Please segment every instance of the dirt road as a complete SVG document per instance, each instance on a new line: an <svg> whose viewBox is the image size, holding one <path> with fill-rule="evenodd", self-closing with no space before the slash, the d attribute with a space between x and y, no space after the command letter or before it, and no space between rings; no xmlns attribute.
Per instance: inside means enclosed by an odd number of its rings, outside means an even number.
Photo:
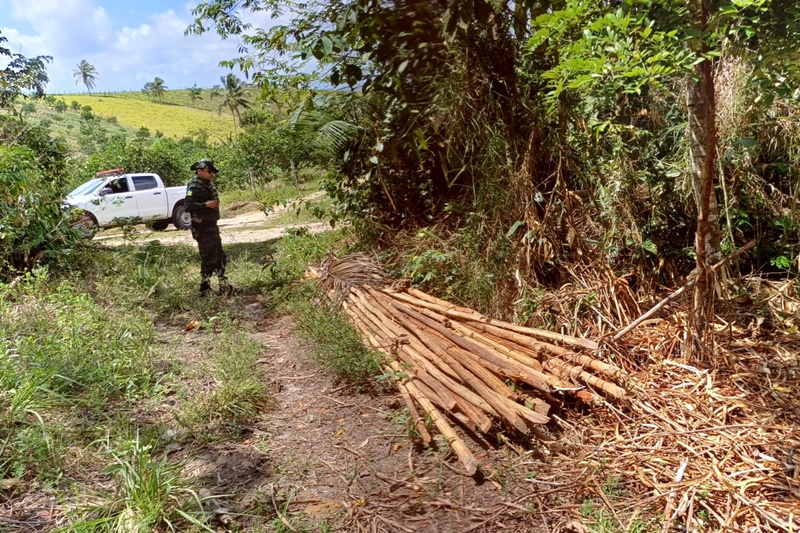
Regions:
<svg viewBox="0 0 800 533"><path fill-rule="evenodd" d="M284 206L277 206L268 214L260 210L258 204L253 202L236 204L223 210L219 226L225 244L266 241L284 236L288 228L303 228L310 233L317 233L331 228L327 222L306 222L292 223L291 217L286 215L291 208ZM165 231L153 231L140 224L132 236L133 240L146 242L156 240L165 245L172 244L194 244L191 232L177 230L172 224ZM108 246L117 246L125 243L123 231L119 227L98 232L94 240ZM313 201L322 198L326 193L318 192L303 198L303 201Z"/></svg>

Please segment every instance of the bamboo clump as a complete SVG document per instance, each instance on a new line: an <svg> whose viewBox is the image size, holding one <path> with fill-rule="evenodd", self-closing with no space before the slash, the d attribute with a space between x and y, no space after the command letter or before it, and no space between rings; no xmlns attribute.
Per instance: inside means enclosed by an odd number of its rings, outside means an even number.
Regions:
<svg viewBox="0 0 800 533"><path fill-rule="evenodd" d="M451 424L453 420L476 433L488 434L496 424L528 436L539 425L548 423L551 406L569 395L587 404L597 404L606 398L619 399L625 397L626 390L613 381L623 378L622 371L585 353L597 351L598 345L593 341L516 325L488 318L473 310L456 306L414 289L403 290L380 286L375 275L352 282L326 280L323 274L323 287L342 308L361 335L366 345L386 355L385 371L393 376L423 442L429 443L433 440L422 416L426 416L448 443L470 476L476 473L479 463ZM334 261L328 268L329 272L357 272L358 268L338 266Z"/></svg>

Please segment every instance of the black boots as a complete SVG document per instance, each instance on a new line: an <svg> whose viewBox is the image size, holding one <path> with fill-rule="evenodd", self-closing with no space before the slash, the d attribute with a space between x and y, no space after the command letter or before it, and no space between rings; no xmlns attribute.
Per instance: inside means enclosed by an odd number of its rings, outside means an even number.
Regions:
<svg viewBox="0 0 800 533"><path fill-rule="evenodd" d="M210 280L203 280L201 283L199 292L201 297L204 297L208 295L211 290Z"/></svg>
<svg viewBox="0 0 800 533"><path fill-rule="evenodd" d="M229 284L227 280L220 279L219 284L219 296L230 297L233 292L233 287Z"/></svg>
<svg viewBox="0 0 800 533"><path fill-rule="evenodd" d="M233 294L234 290L232 286L226 279L219 279L219 288L218 293L220 296L229 297ZM210 280L203 280L201 283L199 293L201 297L208 296L211 291L211 285Z"/></svg>

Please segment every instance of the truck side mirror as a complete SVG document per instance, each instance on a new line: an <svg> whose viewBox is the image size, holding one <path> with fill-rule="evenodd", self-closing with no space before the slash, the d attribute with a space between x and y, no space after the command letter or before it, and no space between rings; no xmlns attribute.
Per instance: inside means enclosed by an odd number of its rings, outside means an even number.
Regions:
<svg viewBox="0 0 800 533"><path fill-rule="evenodd" d="M98 192L99 196L105 196L113 193L113 190L109 187L104 187Z"/></svg>

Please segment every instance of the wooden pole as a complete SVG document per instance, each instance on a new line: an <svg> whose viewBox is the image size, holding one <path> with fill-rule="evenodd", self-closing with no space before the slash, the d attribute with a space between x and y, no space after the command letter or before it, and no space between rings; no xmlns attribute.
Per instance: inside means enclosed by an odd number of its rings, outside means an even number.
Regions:
<svg viewBox="0 0 800 533"><path fill-rule="evenodd" d="M508 330L549 340L553 340L594 351L598 350L599 346L596 342L586 339L582 339L549 331L521 326L498 320L492 319L471 310L469 312L461 311L455 306L445 303L436 303L426 300L422 300L400 292L384 289L383 292L400 301L421 307L426 307L453 319L479 322Z"/></svg>

